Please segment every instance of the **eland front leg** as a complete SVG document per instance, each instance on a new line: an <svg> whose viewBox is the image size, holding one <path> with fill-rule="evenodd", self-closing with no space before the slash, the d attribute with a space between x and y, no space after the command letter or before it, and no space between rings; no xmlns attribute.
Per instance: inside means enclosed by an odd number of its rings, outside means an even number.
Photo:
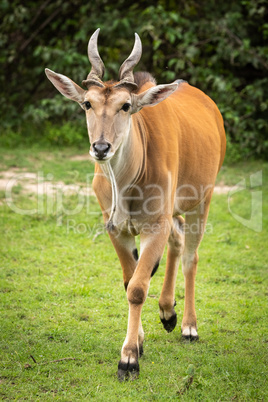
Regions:
<svg viewBox="0 0 268 402"><path fill-rule="evenodd" d="M123 280L126 292L130 281L137 266L139 258L134 236L128 234L123 232L120 232L115 229L114 231L109 233L110 238L116 251L120 261L122 267L123 275ZM138 336L138 344L139 356L142 356L143 352L144 331L143 331L141 319L139 323Z"/></svg>
<svg viewBox="0 0 268 402"><path fill-rule="evenodd" d="M148 291L151 278L156 271L163 253L169 234L169 230L167 230L167 222L170 229L170 220L162 220L156 233L141 233L140 239L141 241L141 255L136 269L127 287L127 295L129 306L129 314L127 334L121 352L121 358L118 365L118 377L120 381L129 378L134 379L138 377L139 373L139 355L141 351L139 349L139 336L142 308L147 296Z"/></svg>
<svg viewBox="0 0 268 402"><path fill-rule="evenodd" d="M168 247L166 269L163 287L159 301L160 317L162 323L167 332L171 332L175 327L177 323L177 316L174 309L175 301L175 292L176 280L178 269L180 257L183 251L184 245L184 219L181 217L174 217L173 220L173 225L168 241Z"/></svg>

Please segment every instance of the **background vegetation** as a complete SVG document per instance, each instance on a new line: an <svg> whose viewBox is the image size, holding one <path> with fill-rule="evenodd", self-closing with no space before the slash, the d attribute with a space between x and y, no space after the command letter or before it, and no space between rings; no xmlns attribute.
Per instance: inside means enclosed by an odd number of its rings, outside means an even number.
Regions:
<svg viewBox="0 0 268 402"><path fill-rule="evenodd" d="M180 77L203 90L215 100L223 114L229 139L228 157L233 160L251 155L268 157L267 86L268 51L265 42L268 36L267 11L264 0L244 0L219 2L215 0L198 1L194 0L167 0L130 2L125 0L110 1L100 0L85 2L81 0L41 0L24 2L20 0L2 0L0 4L0 66L1 145L29 144L33 142L55 144L85 144L87 137L83 114L77 105L63 98L45 77L44 70L45 66L69 76L79 84L85 78L90 68L86 52L88 39L97 27L101 28L99 49L106 66L106 79L117 78L118 68L131 51L135 31L140 34L143 44L143 57L137 69L152 71L159 83L169 82Z"/></svg>

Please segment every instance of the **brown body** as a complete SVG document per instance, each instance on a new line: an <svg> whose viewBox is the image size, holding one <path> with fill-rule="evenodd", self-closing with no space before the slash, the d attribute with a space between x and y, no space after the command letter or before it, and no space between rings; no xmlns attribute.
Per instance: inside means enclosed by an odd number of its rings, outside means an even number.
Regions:
<svg viewBox="0 0 268 402"><path fill-rule="evenodd" d="M182 336L191 339L198 339L194 298L194 285L198 259L197 250L203 235L216 177L224 158L226 144L222 117L215 103L201 91L182 81L167 85L156 86L153 79L147 74L138 74L134 80L128 64L137 50L139 43L137 38L130 58L123 64L119 83L104 83L96 81L96 73L98 66L87 76L88 91L84 91L68 78L49 71L48 76L61 93L83 105L89 106L87 113L87 122L91 145L91 154L97 162L93 187L99 201L111 240L119 257L123 272L123 278L129 304L129 316L127 336L123 345L118 370L118 379L124 379L129 375L136 376L139 371L138 357L142 354L144 335L141 323L141 311L147 295L151 278L157 269L167 243L168 247L166 273L159 303L161 320L166 330L171 331L175 328L177 320L174 305L175 283L180 258L182 255L182 268L185 279L185 308L182 323ZM140 258L138 255L135 243L135 235L140 235Z"/></svg>

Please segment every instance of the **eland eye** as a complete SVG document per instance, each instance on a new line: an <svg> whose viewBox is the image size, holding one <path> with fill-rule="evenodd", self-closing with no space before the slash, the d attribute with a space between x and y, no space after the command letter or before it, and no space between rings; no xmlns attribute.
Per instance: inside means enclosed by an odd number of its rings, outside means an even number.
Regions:
<svg viewBox="0 0 268 402"><path fill-rule="evenodd" d="M131 106L131 104L130 103L126 103L122 106L122 110L126 112L129 111L129 110Z"/></svg>
<svg viewBox="0 0 268 402"><path fill-rule="evenodd" d="M89 101L85 101L87 102L84 102L84 104L87 110L89 110L91 107L91 105Z"/></svg>

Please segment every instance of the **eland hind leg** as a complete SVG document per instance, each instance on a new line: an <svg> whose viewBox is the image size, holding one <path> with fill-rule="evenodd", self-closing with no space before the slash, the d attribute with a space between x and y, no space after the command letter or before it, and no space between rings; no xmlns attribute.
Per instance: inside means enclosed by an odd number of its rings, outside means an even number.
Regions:
<svg viewBox="0 0 268 402"><path fill-rule="evenodd" d="M193 340L198 340L197 325L197 321L195 309L195 278L197 270L198 256L198 249L204 233L212 194L212 189L207 195L203 201L190 212L185 214L185 244L182 259L182 271L184 275L185 283L185 301L183 318L181 328L183 338Z"/></svg>

